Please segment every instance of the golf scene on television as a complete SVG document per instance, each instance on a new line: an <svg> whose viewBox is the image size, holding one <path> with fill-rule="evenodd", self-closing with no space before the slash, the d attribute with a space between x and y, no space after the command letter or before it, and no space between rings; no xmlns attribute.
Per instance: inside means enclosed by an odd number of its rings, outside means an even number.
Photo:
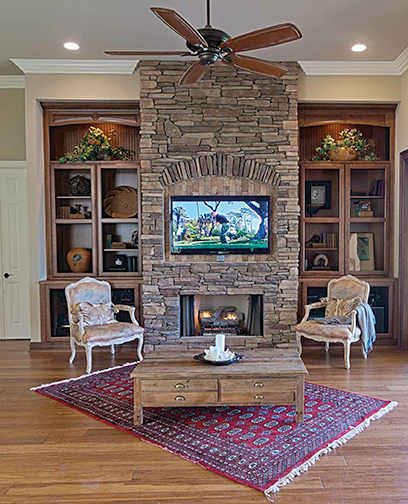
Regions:
<svg viewBox="0 0 408 504"><path fill-rule="evenodd" d="M171 201L171 223L172 253L178 253L266 253L269 249L268 229L269 225L268 219L269 213L267 197L251 197L246 198L238 197L223 197L219 199L200 197L174 197Z"/></svg>

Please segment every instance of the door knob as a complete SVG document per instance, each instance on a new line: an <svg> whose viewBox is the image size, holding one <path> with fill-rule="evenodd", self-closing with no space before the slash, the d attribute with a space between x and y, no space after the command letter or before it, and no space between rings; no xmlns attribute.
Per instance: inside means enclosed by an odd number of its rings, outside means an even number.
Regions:
<svg viewBox="0 0 408 504"><path fill-rule="evenodd" d="M10 278L8 277L13 276L11 274L6 272L7 273L3 273L5 274L3 275L5 279Z"/></svg>

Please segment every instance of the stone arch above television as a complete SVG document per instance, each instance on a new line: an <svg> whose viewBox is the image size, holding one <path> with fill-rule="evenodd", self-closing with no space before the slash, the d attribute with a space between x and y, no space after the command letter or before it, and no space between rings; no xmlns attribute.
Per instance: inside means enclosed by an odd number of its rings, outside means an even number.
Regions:
<svg viewBox="0 0 408 504"><path fill-rule="evenodd" d="M244 155L236 155L221 153L212 154L195 156L191 158L173 162L164 168L159 180L163 187L202 177L237 177L274 186L279 186L280 182L280 175L270 163L248 158Z"/></svg>

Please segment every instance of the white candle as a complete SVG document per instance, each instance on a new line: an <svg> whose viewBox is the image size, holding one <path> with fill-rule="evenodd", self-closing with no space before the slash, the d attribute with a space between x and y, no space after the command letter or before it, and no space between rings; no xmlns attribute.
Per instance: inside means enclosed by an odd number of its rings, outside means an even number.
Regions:
<svg viewBox="0 0 408 504"><path fill-rule="evenodd" d="M217 358L224 352L225 348L225 335L221 333L217 333L216 336L216 350Z"/></svg>

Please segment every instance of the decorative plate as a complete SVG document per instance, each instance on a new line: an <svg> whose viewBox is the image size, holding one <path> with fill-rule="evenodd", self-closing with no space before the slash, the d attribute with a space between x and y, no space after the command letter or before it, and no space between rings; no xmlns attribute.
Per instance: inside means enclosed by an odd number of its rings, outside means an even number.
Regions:
<svg viewBox="0 0 408 504"><path fill-rule="evenodd" d="M244 359L245 357L244 355L238 354L235 353L234 357L228 360L224 361L214 361L208 360L205 358L205 354L204 352L194 356L194 359L197 360L210 364L218 366L222 366L231 364L235 362L237 362Z"/></svg>
<svg viewBox="0 0 408 504"><path fill-rule="evenodd" d="M133 187L127 186L118 186L109 191L104 199L103 204L104 210L106 214L113 218L129 218L134 217L137 213L137 192Z"/></svg>

